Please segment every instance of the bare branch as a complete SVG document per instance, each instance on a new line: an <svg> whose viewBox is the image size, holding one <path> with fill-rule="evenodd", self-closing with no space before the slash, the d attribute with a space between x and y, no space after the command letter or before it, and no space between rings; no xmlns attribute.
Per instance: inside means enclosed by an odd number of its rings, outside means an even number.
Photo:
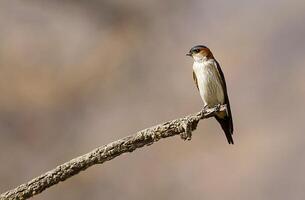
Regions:
<svg viewBox="0 0 305 200"><path fill-rule="evenodd" d="M217 111L226 111L226 105L209 109L205 109L195 114L163 123L150 128L145 129L136 133L135 134L113 142L95 149L87 154L78 157L58 166L54 169L49 171L30 181L0 195L0 200L15 199L26 199L38 194L50 187L73 176L95 164L101 164L127 152L131 152L146 145L150 145L159 140L165 138L180 134L182 139L191 139L191 133L196 129L198 122L202 119L214 116Z"/></svg>

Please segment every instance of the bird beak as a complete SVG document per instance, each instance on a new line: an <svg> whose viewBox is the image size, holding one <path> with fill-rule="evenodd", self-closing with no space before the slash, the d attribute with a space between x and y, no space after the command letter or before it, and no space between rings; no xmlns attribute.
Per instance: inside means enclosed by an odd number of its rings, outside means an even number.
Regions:
<svg viewBox="0 0 305 200"><path fill-rule="evenodd" d="M192 56L192 54L190 52L185 55L187 56Z"/></svg>

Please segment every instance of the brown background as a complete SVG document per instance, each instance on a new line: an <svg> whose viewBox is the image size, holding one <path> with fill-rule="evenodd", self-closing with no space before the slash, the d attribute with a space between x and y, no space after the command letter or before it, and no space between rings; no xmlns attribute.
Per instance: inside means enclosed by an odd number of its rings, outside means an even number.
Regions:
<svg viewBox="0 0 305 200"><path fill-rule="evenodd" d="M192 80L192 60L184 55L193 45L204 44L210 47L221 65L226 77L235 125L235 146L229 146L219 126L213 119L204 121L199 125L191 142L184 142L177 137L168 139L130 154L124 155L101 166L96 166L42 193L33 199L145 199L149 200L162 199L166 200L177 199L269 199L303 199L305 195L305 159L304 152L305 144L304 121L305 79L305 1L244 1L240 0L230 1L171 0L167 1L114 0L110 1L34 0L21 1L3 0L0 5L0 191L4 192L62 163L102 145L158 123L201 110L202 102Z"/></svg>

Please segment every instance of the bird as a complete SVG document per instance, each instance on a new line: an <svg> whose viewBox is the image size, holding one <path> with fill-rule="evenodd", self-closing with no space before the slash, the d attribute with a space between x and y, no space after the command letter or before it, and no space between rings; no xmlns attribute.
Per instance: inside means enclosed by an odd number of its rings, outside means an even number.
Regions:
<svg viewBox="0 0 305 200"><path fill-rule="evenodd" d="M193 66L193 78L201 97L204 104L204 108L211 108L225 104L226 104L227 108L225 111L219 112L215 114L215 117L221 126L224 132L226 137L229 144L234 144L233 137L233 122L228 94L224 75L220 66L209 48L203 45L197 45L192 47L186 55L192 57L194 61Z"/></svg>

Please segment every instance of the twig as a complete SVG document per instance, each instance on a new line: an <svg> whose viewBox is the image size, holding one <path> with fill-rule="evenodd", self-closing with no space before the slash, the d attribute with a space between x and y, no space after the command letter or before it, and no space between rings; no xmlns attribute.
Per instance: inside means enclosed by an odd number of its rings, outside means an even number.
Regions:
<svg viewBox="0 0 305 200"><path fill-rule="evenodd" d="M209 109L205 109L195 114L163 123L150 128L145 129L132 135L97 148L87 154L80 156L65 163L28 182L19 186L0 195L0 200L17 199L26 199L38 194L50 187L73 176L95 164L101 164L127 152L131 152L146 145L150 145L159 140L165 138L180 134L182 139L191 139L191 133L196 129L198 122L202 119L214 116L217 111L226 111L226 105L221 105L223 106Z"/></svg>

